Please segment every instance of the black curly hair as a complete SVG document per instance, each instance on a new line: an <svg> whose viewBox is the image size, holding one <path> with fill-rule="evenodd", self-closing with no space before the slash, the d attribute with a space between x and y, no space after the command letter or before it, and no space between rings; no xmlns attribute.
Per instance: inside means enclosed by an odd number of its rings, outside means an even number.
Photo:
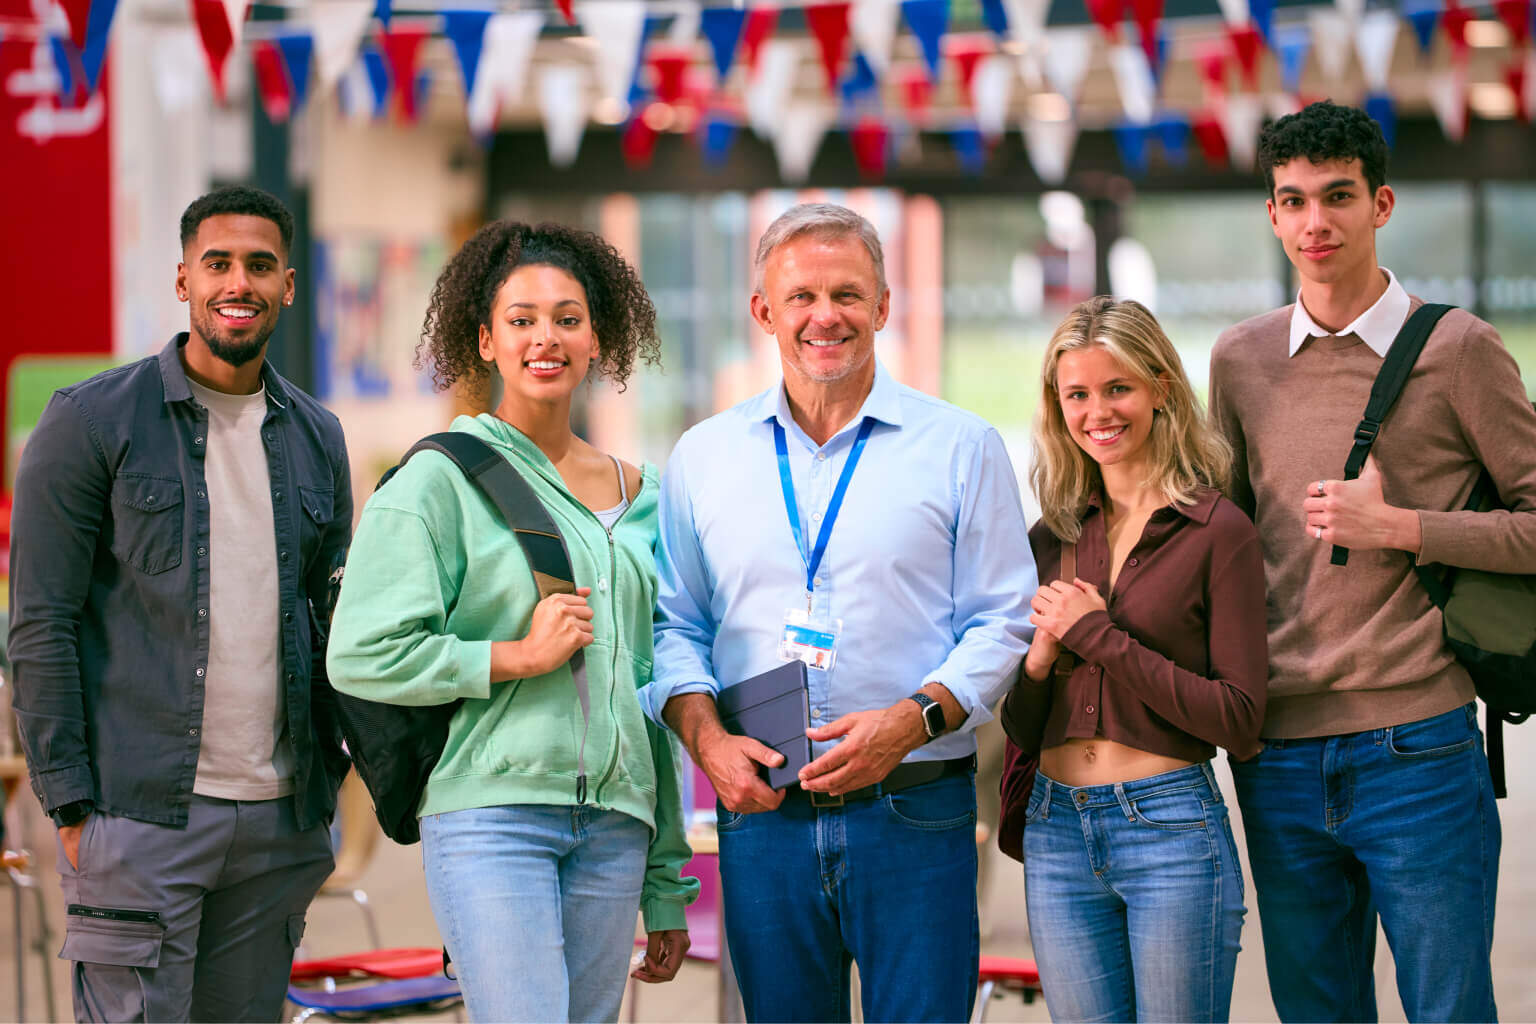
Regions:
<svg viewBox="0 0 1536 1024"><path fill-rule="evenodd" d="M416 366L429 365L438 391L462 381L473 389L487 385L494 367L479 355L479 327L491 328L491 307L497 293L516 268L533 265L555 267L568 273L585 289L593 331L599 342L598 372L623 391L638 356L651 366L659 364L660 350L654 307L637 274L616 249L595 233L554 223L531 225L504 219L483 226L446 264L433 289L416 352Z"/></svg>
<svg viewBox="0 0 1536 1024"><path fill-rule="evenodd" d="M294 232L294 219L287 207L275 196L261 189L244 185L231 185L218 188L194 200L183 212L179 223L181 245L184 249L195 237L203 221L214 216L229 214L254 216L270 220L278 227L285 258L291 249Z"/></svg>
<svg viewBox="0 0 1536 1024"><path fill-rule="evenodd" d="M1273 199L1275 189L1274 168L1302 156L1314 163L1336 160L1360 159L1367 184L1372 195L1386 182L1388 150L1379 124L1362 110L1322 100L1309 105L1300 111L1283 117L1265 126L1259 137L1257 155L1268 193Z"/></svg>

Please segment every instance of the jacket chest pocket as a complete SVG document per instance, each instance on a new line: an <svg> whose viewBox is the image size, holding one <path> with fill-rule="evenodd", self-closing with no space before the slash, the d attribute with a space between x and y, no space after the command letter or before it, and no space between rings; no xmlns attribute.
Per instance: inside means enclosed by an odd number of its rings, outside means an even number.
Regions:
<svg viewBox="0 0 1536 1024"><path fill-rule="evenodd" d="M133 474L121 474L114 480L112 489L113 521L112 553L120 560L146 574L160 574L178 566L182 559L183 521L183 485L179 479Z"/></svg>
<svg viewBox="0 0 1536 1024"><path fill-rule="evenodd" d="M334 516L334 497L332 488L309 487L300 485L299 490L301 504L300 525L300 548L302 556L302 565L308 566L318 550L322 536Z"/></svg>

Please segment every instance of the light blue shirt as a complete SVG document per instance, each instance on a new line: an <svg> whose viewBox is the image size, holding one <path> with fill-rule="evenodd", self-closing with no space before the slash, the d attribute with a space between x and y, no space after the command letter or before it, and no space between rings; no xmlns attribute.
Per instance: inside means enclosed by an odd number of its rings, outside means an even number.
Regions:
<svg viewBox="0 0 1536 1024"><path fill-rule="evenodd" d="M975 752L974 730L1011 686L1032 635L1027 604L1038 584L1015 477L999 432L978 417L896 382L878 364L873 387L858 416L820 447L794 421L781 385L691 428L678 442L664 475L661 495L654 681L640 691L642 705L655 722L672 695L718 690L781 664L777 651L786 610L806 606L806 562L796 547L780 483L773 420L785 430L796 500L807 545L814 545L829 500L865 416L876 422L846 493L814 585L813 617L843 620L837 658L831 671L809 670L811 725L828 724L846 713L890 706L930 681L944 684L968 714L963 728L918 748L907 760L951 759ZM814 745L818 757L835 742Z"/></svg>

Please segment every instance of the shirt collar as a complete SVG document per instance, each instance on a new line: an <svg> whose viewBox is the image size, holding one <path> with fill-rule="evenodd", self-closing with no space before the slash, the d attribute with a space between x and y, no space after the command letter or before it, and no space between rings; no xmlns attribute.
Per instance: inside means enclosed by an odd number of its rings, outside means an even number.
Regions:
<svg viewBox="0 0 1536 1024"><path fill-rule="evenodd" d="M1213 488L1197 488L1190 504L1171 503L1154 513L1154 518L1162 516L1180 515L1200 525L1208 523L1213 513L1214 507L1221 493ZM1101 492L1095 491L1089 494L1084 514L1085 520L1089 512L1097 513L1101 511L1103 500Z"/></svg>
<svg viewBox="0 0 1536 1024"><path fill-rule="evenodd" d="M901 388L877 358L875 366L875 378L871 389L857 415L850 421L849 426L857 425L867 417L895 426L901 426ZM785 387L781 379L780 385L759 395L749 410L751 421L764 422L776 419L788 429L794 422L788 403Z"/></svg>
<svg viewBox="0 0 1536 1024"><path fill-rule="evenodd" d="M1329 331L1317 324L1305 309L1299 293L1293 308L1290 324L1289 355L1294 356L1309 337L1342 336L1354 334L1380 357L1384 357L1407 319L1411 305L1409 295L1390 270L1382 267L1388 278L1388 287L1381 297L1368 309L1347 326L1336 332Z"/></svg>
<svg viewBox="0 0 1536 1024"><path fill-rule="evenodd" d="M189 333L181 332L173 337L161 350L157 358L163 384L164 402L190 401L192 395L181 357L181 348L188 342ZM279 408L287 408L288 398L281 378L267 360L263 358L261 373L262 382L269 402Z"/></svg>

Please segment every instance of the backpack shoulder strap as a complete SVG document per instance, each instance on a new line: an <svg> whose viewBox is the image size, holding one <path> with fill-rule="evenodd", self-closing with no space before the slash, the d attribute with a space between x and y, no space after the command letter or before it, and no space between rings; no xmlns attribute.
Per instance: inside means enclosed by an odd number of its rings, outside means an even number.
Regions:
<svg viewBox="0 0 1536 1024"><path fill-rule="evenodd" d="M1345 463L1342 479L1351 480L1358 478L1383 423L1404 388L1417 359L1434 328L1442 317L1455 307L1445 304L1425 303L1410 315L1391 345L1376 376L1363 417L1355 432L1353 443ZM1348 562L1348 549L1334 545L1330 564L1343 566Z"/></svg>

